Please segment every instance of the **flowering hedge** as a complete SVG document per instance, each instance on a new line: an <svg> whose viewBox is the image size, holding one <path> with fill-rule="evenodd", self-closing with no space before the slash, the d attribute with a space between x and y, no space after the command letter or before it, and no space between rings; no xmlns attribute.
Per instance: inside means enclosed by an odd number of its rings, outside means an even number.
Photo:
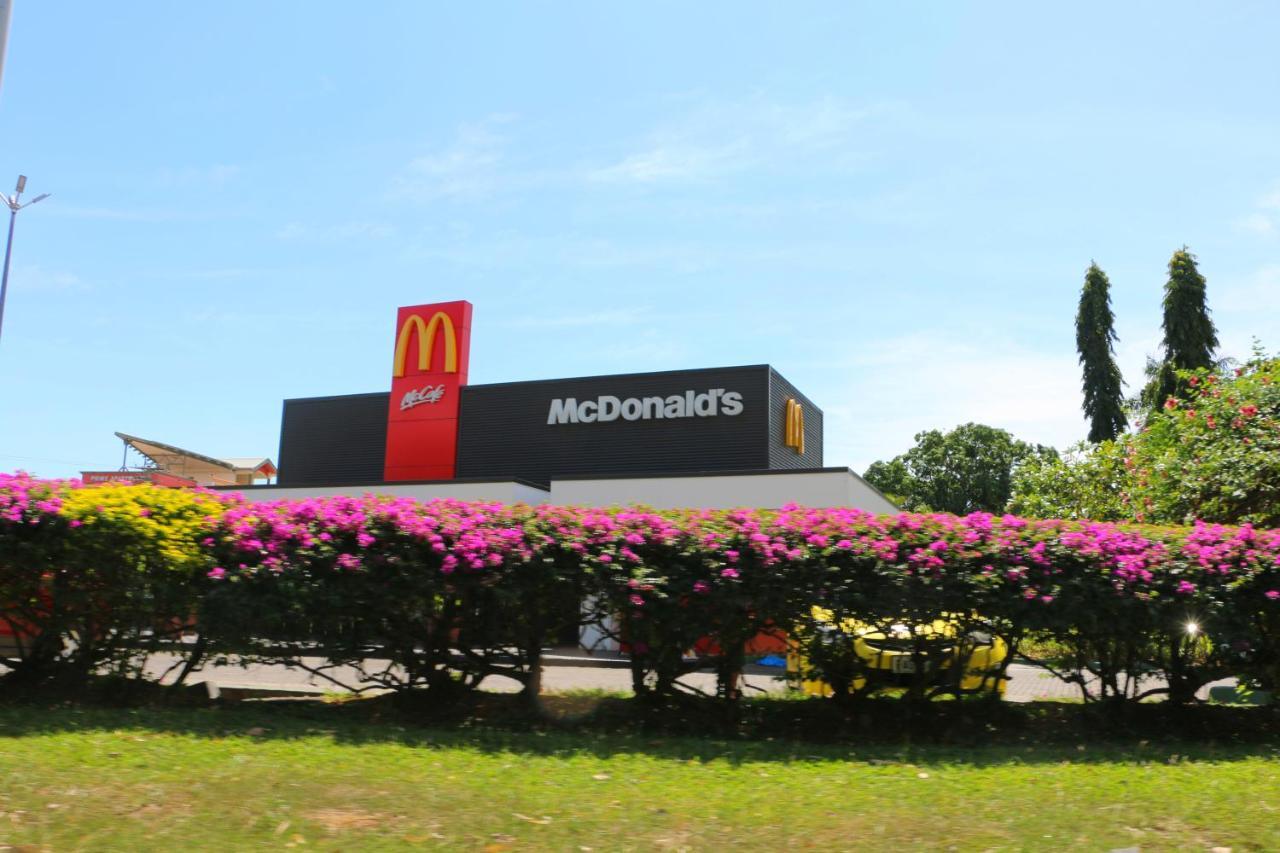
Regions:
<svg viewBox="0 0 1280 853"><path fill-rule="evenodd" d="M88 670L124 659L176 627L200 630L199 651L278 656L343 682L342 667L357 667L362 681L397 690L457 690L496 674L514 678L537 695L543 646L588 621L626 645L637 694L670 694L691 667L714 666L722 696L734 697L747 643L763 631L806 645L813 672L847 698L867 675L840 625L907 626L914 653L925 659L938 655L938 639L919 627L945 621L960 639L993 633L1015 649L1052 648L1054 669L1079 684L1087 698L1137 698L1157 691L1184 703L1207 681L1230 674L1265 687L1280 681L1280 531L1206 524L1166 528L972 514L875 516L853 509L682 511L540 507L382 497L335 497L250 504L201 493L139 486L94 488L18 475L0 478L0 628L24 640L6 662L18 671L48 671L54 661ZM906 695L918 698L961 691L958 680L921 666ZM1004 673L1001 665L982 688L992 691Z"/></svg>
<svg viewBox="0 0 1280 853"><path fill-rule="evenodd" d="M226 512L204 541L215 564L207 572L216 583L205 604L206 628L241 651L285 655L323 675L339 665L360 668L363 681L395 689L451 687L456 676L471 684L490 674L510 675L535 689L542 645L558 612L556 597L566 578L533 542L527 510L495 504L339 497L240 505ZM325 662L318 666L302 662L292 649L322 654Z"/></svg>
<svg viewBox="0 0 1280 853"><path fill-rule="evenodd" d="M12 681L32 683L55 679L81 680L104 669L131 676L140 673L148 652L181 636L198 606L205 578L206 557L200 544L227 500L206 492L115 485L85 488L77 481L38 480L20 473L0 476L0 661L10 669Z"/></svg>

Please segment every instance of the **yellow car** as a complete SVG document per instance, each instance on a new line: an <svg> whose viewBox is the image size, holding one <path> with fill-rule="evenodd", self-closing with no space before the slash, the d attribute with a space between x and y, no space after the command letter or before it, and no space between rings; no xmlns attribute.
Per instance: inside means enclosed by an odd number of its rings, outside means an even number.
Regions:
<svg viewBox="0 0 1280 853"><path fill-rule="evenodd" d="M951 683L963 691L993 690L1003 697L1006 681L997 676L1008 654L1007 643L987 630L969 628L951 620L941 619L913 627L905 623L893 624L886 629L851 620L836 625L829 611L815 607L812 613L817 635L792 642L787 661L788 674L806 695L830 696L833 692L831 685L821 680L806 677L811 669L809 655L820 655L824 660L814 662L829 672L843 668L850 676L849 691L861 691L869 680L883 686L906 686L915 680L919 667L932 672L937 683Z"/></svg>

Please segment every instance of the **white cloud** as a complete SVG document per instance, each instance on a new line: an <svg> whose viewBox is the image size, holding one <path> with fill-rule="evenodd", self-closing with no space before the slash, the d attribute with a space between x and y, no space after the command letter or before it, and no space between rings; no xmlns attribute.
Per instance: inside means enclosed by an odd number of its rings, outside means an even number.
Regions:
<svg viewBox="0 0 1280 853"><path fill-rule="evenodd" d="M68 271L47 269L38 265L24 265L13 269L10 276L10 285L17 290L53 292L83 290L89 287L77 274Z"/></svg>
<svg viewBox="0 0 1280 853"><path fill-rule="evenodd" d="M1269 217L1261 213L1255 213L1244 217L1237 221L1237 225L1243 230L1263 236L1269 236L1275 233L1277 229L1276 223Z"/></svg>
<svg viewBox="0 0 1280 853"><path fill-rule="evenodd" d="M335 223L320 225L311 225L294 222L288 223L276 232L276 238L286 241L324 241L366 239L383 239L393 236L396 232L395 227L387 223L366 221L353 221L345 223Z"/></svg>
<svg viewBox="0 0 1280 853"><path fill-rule="evenodd" d="M692 356L689 345L685 341L675 340L665 331L653 329L643 329L624 336L618 336L607 346L602 348L599 355L602 372L675 369L687 366Z"/></svg>
<svg viewBox="0 0 1280 853"><path fill-rule="evenodd" d="M915 433L931 429L947 430L964 423L977 422L1005 429L1021 440L1063 448L1085 437L1087 430L1080 408L1079 370L1074 353L1057 355L1034 351L1013 343L1000 343L994 336L978 345L932 335L914 334L872 343L846 366L853 379L842 387L821 389L825 416L825 452L827 464L848 464L860 471L873 460L889 458L910 449Z"/></svg>
<svg viewBox="0 0 1280 853"><path fill-rule="evenodd" d="M412 160L397 181L396 194L421 200L448 198L472 200L485 197L514 185L526 185L531 175L514 170L507 162L507 138L498 132L499 128L514 121L513 115L490 115L480 122L464 123L457 128L453 142L444 148L426 153Z"/></svg>
<svg viewBox="0 0 1280 853"><path fill-rule="evenodd" d="M1243 361L1251 357L1255 342L1260 343L1269 352L1280 352L1280 336L1276 331L1280 326L1280 264L1272 263L1263 266L1240 278L1210 282L1209 298L1220 341L1219 354Z"/></svg>
<svg viewBox="0 0 1280 853"><path fill-rule="evenodd" d="M603 239L574 240L565 244L560 254L559 262L567 266L586 269L608 270L613 269L657 269L669 274L687 275L706 271L719 266L727 253L722 247L695 241L661 242L654 243L636 242L621 242Z"/></svg>
<svg viewBox="0 0 1280 853"><path fill-rule="evenodd" d="M172 211L151 211L131 209L69 205L59 203L50 205L41 211L41 215L62 216L79 219L133 222L165 222L178 220L186 217Z"/></svg>
<svg viewBox="0 0 1280 853"><path fill-rule="evenodd" d="M749 149L743 140L716 147L701 146L678 140L666 140L655 143L650 149L629 156L614 165L593 171L588 176L593 180L604 182L624 182L647 183L669 180L697 180L744 168L748 161Z"/></svg>
<svg viewBox="0 0 1280 853"><path fill-rule="evenodd" d="M444 199L476 201L507 193L555 187L579 187L583 185L651 185L712 179L755 169L770 171L812 168L816 161L827 174L860 166L862 157L856 144L858 126L874 111L856 108L832 97L791 104L759 97L733 102L702 102L651 129L633 151L623 153L612 162L600 166L598 158L557 145L555 151L560 161L553 164L533 162L529 146L517 147L509 136L515 129L513 115L494 115L458 126L450 143L412 159L395 181L393 195L423 201ZM595 165L583 164L589 158L597 160Z"/></svg>
<svg viewBox="0 0 1280 853"><path fill-rule="evenodd" d="M508 328L575 328L579 327L592 328L615 328L621 326L632 326L642 321L650 311L645 306L624 311L620 310L551 315L525 315L505 321L501 325Z"/></svg>
<svg viewBox="0 0 1280 853"><path fill-rule="evenodd" d="M695 241L664 242L641 241L618 241L572 234L549 240L516 232L500 232L490 236L473 236L469 234L429 234L406 249L411 257L423 260L438 260L461 267L481 269L523 269L533 267L598 270L633 269L652 269L668 274L693 274L719 266L728 260L740 261L748 253L738 247L715 246Z"/></svg>
<svg viewBox="0 0 1280 853"><path fill-rule="evenodd" d="M1226 282L1210 291L1210 297L1217 308L1225 312L1240 312L1257 316L1258 313L1280 312L1280 264L1270 264L1257 270L1242 280Z"/></svg>
<svg viewBox="0 0 1280 853"><path fill-rule="evenodd" d="M856 130L873 111L856 108L831 97L796 105L754 98L737 102L705 103L651 132L640 149L607 166L587 172L591 180L604 183L629 182L641 184L709 179L753 169L771 170L807 167L815 157L822 161L825 169L853 167L858 161Z"/></svg>
<svg viewBox="0 0 1280 853"><path fill-rule="evenodd" d="M183 188L196 187L222 187L239 176L243 170L240 166L232 164L214 164L206 166L191 166L175 168L161 168L157 174L158 181L162 186Z"/></svg>
<svg viewBox="0 0 1280 853"><path fill-rule="evenodd" d="M1280 187L1260 196L1255 203L1255 211L1240 218L1234 223L1241 230L1257 235L1270 238L1280 233Z"/></svg>
<svg viewBox="0 0 1280 853"><path fill-rule="evenodd" d="M198 280L219 280L236 279L267 274L268 270L244 267L227 267L223 268L191 269L180 270L173 273L166 273L165 277Z"/></svg>

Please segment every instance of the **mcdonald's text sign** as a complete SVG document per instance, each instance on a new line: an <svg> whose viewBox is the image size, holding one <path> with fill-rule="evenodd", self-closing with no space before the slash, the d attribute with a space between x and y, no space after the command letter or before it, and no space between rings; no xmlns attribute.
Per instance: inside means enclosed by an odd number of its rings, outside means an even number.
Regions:
<svg viewBox="0 0 1280 853"><path fill-rule="evenodd" d="M384 471L386 481L454 479L459 425L460 389L467 384L472 307L466 300L400 308L397 313Z"/></svg>

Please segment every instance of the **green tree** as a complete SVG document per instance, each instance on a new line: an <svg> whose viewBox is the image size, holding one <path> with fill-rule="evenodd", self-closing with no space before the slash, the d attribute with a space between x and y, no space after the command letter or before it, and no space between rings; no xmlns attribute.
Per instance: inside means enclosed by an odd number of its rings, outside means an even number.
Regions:
<svg viewBox="0 0 1280 853"><path fill-rule="evenodd" d="M864 475L864 479L873 485L888 499L899 506L907 507L912 478L901 456L888 461L876 461L869 466Z"/></svg>
<svg viewBox="0 0 1280 853"><path fill-rule="evenodd" d="M965 514L976 511L1002 512L1010 497L1013 472L1031 457L1057 456L1052 449L1019 441L1006 431L985 425L968 423L945 433L935 430L918 433L913 448L889 461L872 463L863 476L866 480L881 491L893 496L904 509L915 511L937 511Z"/></svg>
<svg viewBox="0 0 1280 853"><path fill-rule="evenodd" d="M1133 515L1128 492L1128 476L1125 464L1126 443L1104 440L1097 444L1081 443L1071 448L1061 457L1039 456L1028 459L1015 471L1008 511L1015 514L1035 518L1058 518L1109 521L1131 520Z"/></svg>
<svg viewBox="0 0 1280 853"><path fill-rule="evenodd" d="M1117 339L1109 293L1110 283L1104 271L1092 262L1087 270L1076 317L1076 340L1082 372L1083 410L1090 423L1088 441L1095 443L1115 439L1127 426L1122 389L1123 379L1114 358L1114 343Z"/></svg>
<svg viewBox="0 0 1280 853"><path fill-rule="evenodd" d="M1141 396L1142 407L1149 412L1158 411L1168 398L1178 396L1186 391L1186 385L1179 380L1178 371L1206 370L1215 367L1215 351L1219 343L1207 304L1205 279L1199 272L1195 258L1185 246L1173 254L1168 265L1169 273L1163 300L1163 361L1148 368L1150 379Z"/></svg>

